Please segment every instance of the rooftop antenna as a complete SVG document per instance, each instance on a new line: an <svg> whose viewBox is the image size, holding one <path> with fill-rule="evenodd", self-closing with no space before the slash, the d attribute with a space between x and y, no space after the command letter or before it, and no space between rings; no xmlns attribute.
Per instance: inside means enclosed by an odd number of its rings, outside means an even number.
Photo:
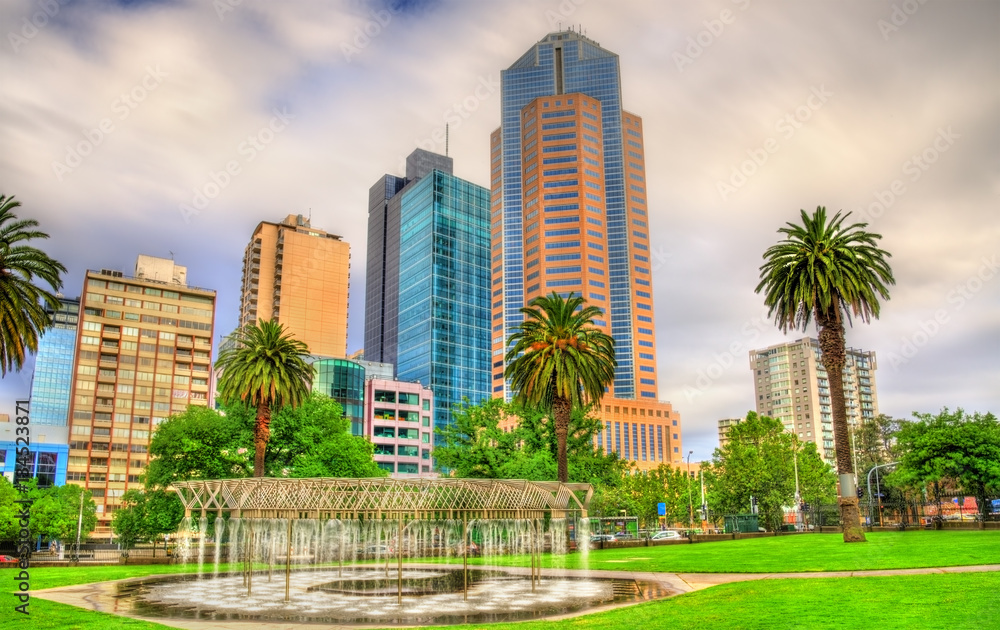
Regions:
<svg viewBox="0 0 1000 630"><path fill-rule="evenodd" d="M446 134L445 145L446 143L445 150L445 156L448 157L449 153L449 126L446 122Z"/></svg>
<svg viewBox="0 0 1000 630"><path fill-rule="evenodd" d="M170 254L172 262L174 259L174 252L168 250Z"/></svg>

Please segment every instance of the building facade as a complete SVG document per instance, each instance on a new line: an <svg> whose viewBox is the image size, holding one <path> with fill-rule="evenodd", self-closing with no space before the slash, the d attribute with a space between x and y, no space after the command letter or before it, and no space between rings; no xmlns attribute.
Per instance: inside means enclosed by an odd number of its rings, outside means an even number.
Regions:
<svg viewBox="0 0 1000 630"><path fill-rule="evenodd" d="M754 380L756 408L757 413L778 419L802 440L814 442L820 455L831 464L835 463L831 400L827 373L821 362L821 355L818 340L806 337L792 342L779 344L749 352L750 366ZM852 426L877 416L878 410L875 375L877 365L875 352L848 348L843 375L845 402L848 424Z"/></svg>
<svg viewBox="0 0 1000 630"><path fill-rule="evenodd" d="M378 466L395 478L424 477L435 477L431 456L434 442L432 415L434 407L434 395L431 390L417 383L372 378L367 380L365 390L365 402L368 432L375 447L375 460Z"/></svg>
<svg viewBox="0 0 1000 630"><path fill-rule="evenodd" d="M68 457L68 427L49 424L35 425L35 414L33 408L29 408L30 425L30 442L28 446L27 471L25 478L37 477L39 488L66 484ZM0 473L13 483L17 464L18 450L23 447L23 442L18 443L17 439L25 437L16 430L23 427L11 421L9 414L0 414Z"/></svg>
<svg viewBox="0 0 1000 630"><path fill-rule="evenodd" d="M61 304L60 308L50 312L52 326L46 330L39 342L31 384L30 405L31 425L45 425L66 427L69 410L70 395L79 318L80 300L60 298Z"/></svg>
<svg viewBox="0 0 1000 630"><path fill-rule="evenodd" d="M311 354L333 357L346 357L350 258L350 246L340 237L312 227L309 220L300 215L289 215L280 222L261 222L255 230L245 251L241 293L240 326L253 323L260 319L276 319L295 337L307 345Z"/></svg>
<svg viewBox="0 0 1000 630"><path fill-rule="evenodd" d="M728 432L733 425L737 424L743 420L743 418L727 418L718 420L718 430L719 448L723 447L728 441Z"/></svg>
<svg viewBox="0 0 1000 630"><path fill-rule="evenodd" d="M368 262L369 281L366 287L366 323L365 358L387 364L394 357L397 380L417 382L434 391L433 426L440 427L451 423L451 407L467 398L474 404L489 396L490 353L489 348L490 263L488 190L451 175L451 159L417 149L407 159L407 174L401 186L387 184L393 176L386 176L373 186L370 207ZM398 191L384 202L380 197L393 190Z"/></svg>
<svg viewBox="0 0 1000 630"><path fill-rule="evenodd" d="M177 280L187 276L183 266L168 275L169 281L151 279L149 268L137 263L133 278L116 271L87 271L84 282L77 342L74 357L74 373L69 418L69 456L66 480L86 486L92 493L98 509L98 535L106 534L113 513L126 489L143 487L139 479L149 460L148 447L152 430L170 415L183 412L190 405L207 406L211 367L216 291L184 285ZM173 262L157 258L157 267Z"/></svg>
<svg viewBox="0 0 1000 630"><path fill-rule="evenodd" d="M642 118L623 109L618 56L577 32L564 31L547 35L502 73L502 121L491 137L491 249L492 395L509 399L512 394L504 377L506 342L523 319L520 309L534 298L554 292L564 295L575 294L601 309L604 317L594 322L615 340L617 367L612 387L598 411L613 435L627 428L631 440L600 439L600 444L644 468L681 461L680 417L668 402L659 401L647 193ZM613 409L629 409L627 419Z"/></svg>

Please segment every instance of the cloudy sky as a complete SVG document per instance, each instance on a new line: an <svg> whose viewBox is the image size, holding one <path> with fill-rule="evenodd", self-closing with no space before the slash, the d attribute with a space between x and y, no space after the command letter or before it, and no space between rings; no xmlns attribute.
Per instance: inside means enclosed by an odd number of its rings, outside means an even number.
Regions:
<svg viewBox="0 0 1000 630"><path fill-rule="evenodd" d="M443 127L450 120L450 151L457 176L488 186L488 135L499 123L499 72L550 31L573 26L620 55L624 106L644 118L661 397L672 402L683 418L685 446L700 461L716 447L716 420L743 414L754 405L747 351L804 335L782 336L768 320L755 290L762 253L803 207L853 211L883 237L898 281L879 321L848 329L848 345L877 352L880 411L900 417L947 407L1000 413L1000 3L986 0L721 0L698 2L651 0L336 1L194 0L151 2L8 0L1 7L0 192L21 200L20 216L35 218L52 237L42 246L67 266L63 293L79 296L85 269L116 268L131 274L138 253L174 258L189 269L189 283L218 290L217 333L226 334L236 325L242 251L256 223L298 212L352 244L349 350L362 347L367 188L385 172L402 174L404 156L417 146L443 153ZM11 400L28 394L30 369L0 383L0 411L12 411Z"/></svg>

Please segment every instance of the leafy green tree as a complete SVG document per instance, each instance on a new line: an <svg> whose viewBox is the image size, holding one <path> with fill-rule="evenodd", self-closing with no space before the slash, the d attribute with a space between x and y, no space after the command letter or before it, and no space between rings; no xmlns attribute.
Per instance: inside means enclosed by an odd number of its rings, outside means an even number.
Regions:
<svg viewBox="0 0 1000 630"><path fill-rule="evenodd" d="M18 219L13 210L21 205L13 196L0 195L0 376L5 376L8 370L20 370L28 352L36 352L39 338L51 324L51 317L46 311L46 307L55 311L61 304L55 293L62 285L60 274L66 271L65 267L40 250L27 244L31 239L46 239L49 235L37 229L38 222L31 219ZM47 291L34 284L36 277L51 287L52 291Z"/></svg>
<svg viewBox="0 0 1000 630"><path fill-rule="evenodd" d="M367 438L351 435L350 430L350 420L344 416L340 403L321 394L312 393L297 407L284 406L273 416L271 438L267 447L266 470L270 476L311 477L381 477L388 474L374 462L374 445Z"/></svg>
<svg viewBox="0 0 1000 630"><path fill-rule="evenodd" d="M434 456L440 467L456 477L475 478L550 480L557 471L555 436L550 424L540 412L508 404L500 399L490 399L473 406L467 400L452 412L453 421L449 426L436 430ZM570 481L597 484L612 483L621 477L627 465L616 454L606 455L594 449L593 439L601 424L582 409L573 410L567 435L568 474ZM509 432L500 428L501 423L513 419L514 426Z"/></svg>
<svg viewBox="0 0 1000 630"><path fill-rule="evenodd" d="M715 513L731 514L746 513L751 509L751 497L756 499L759 518L768 529L775 530L783 523L784 507L793 505L795 497L795 467L798 467L800 493L803 500L818 503L831 497L835 484L835 478L831 469L820 457L813 443L802 444L775 419L749 412L745 420L731 427L726 444L715 451L711 464L705 466L710 488L709 501Z"/></svg>
<svg viewBox="0 0 1000 630"><path fill-rule="evenodd" d="M273 320L263 320L247 325L233 333L234 346L222 352L215 366L221 370L218 383L218 394L225 403L239 400L256 408L256 420L254 426L254 477L262 477L265 473L265 452L270 435L270 424L273 411L283 405L298 406L308 395L314 371L312 365L306 362L309 352L306 344L293 338L280 323Z"/></svg>
<svg viewBox="0 0 1000 630"><path fill-rule="evenodd" d="M151 461L145 477L146 488L165 488L175 481L248 477L252 475L253 429L256 418L255 409L237 401L224 406L224 414L204 407L190 406L184 413L173 416L161 424L150 442ZM270 477L376 477L386 475L373 460L374 445L366 438L351 435L349 419L344 418L339 403L325 396L313 392L297 407L285 406L276 411L271 422L271 435L265 450L264 472Z"/></svg>
<svg viewBox="0 0 1000 630"><path fill-rule="evenodd" d="M791 223L777 231L786 237L764 253L757 293L764 292L766 304L780 331L806 330L814 317L818 327L822 363L827 372L830 390L835 448L841 485L840 509L845 542L864 542L857 497L852 491L854 472L848 430L843 384L843 369L846 359L844 321L850 323L852 316L866 323L880 315L880 299L889 300L888 286L895 282L887 259L892 255L876 246L882 235L864 231L866 223L843 224L850 213L842 217L839 212L828 221L825 207L818 207L812 216L801 210L802 226Z"/></svg>
<svg viewBox="0 0 1000 630"><path fill-rule="evenodd" d="M172 416L162 423L153 434L149 448L151 460L145 474L145 484L147 488L165 488L174 482L198 479L218 479L249 477L254 469L251 460L253 415L243 405L230 405L224 415L210 408L191 405L183 413Z"/></svg>
<svg viewBox="0 0 1000 630"><path fill-rule="evenodd" d="M453 423L435 430L435 445L433 454L439 466L458 478L474 478L493 479L510 478L505 475L515 462L519 464L524 457L517 433L503 431L499 424L508 417L509 407L502 399L494 398L482 401L479 405L471 405L467 399L452 410Z"/></svg>
<svg viewBox="0 0 1000 630"><path fill-rule="evenodd" d="M184 514L184 508L175 492L162 490L129 490L123 496L121 506L115 511L111 526L123 550L127 551L133 548L140 540L148 540L154 542L154 555L156 541L164 535L175 532Z"/></svg>
<svg viewBox="0 0 1000 630"><path fill-rule="evenodd" d="M620 503L608 506L612 515L624 510L630 515L639 517L640 525L647 528L655 527L659 521L658 504L665 503L665 520L672 524L679 522L691 527L688 491L700 493L700 488L695 490L693 486L695 482L680 468L676 468L661 463L656 469L645 471L634 469L623 476L616 494Z"/></svg>
<svg viewBox="0 0 1000 630"><path fill-rule="evenodd" d="M836 496L836 476L831 466L823 460L817 449L816 444L812 442L802 442L792 434L797 449L795 462L798 472L800 498L803 502L816 505L834 502L833 501Z"/></svg>
<svg viewBox="0 0 1000 630"><path fill-rule="evenodd" d="M980 513L979 522L982 529L991 508L990 498L1000 491L1000 424L992 413L968 415L960 408L952 413L946 408L935 416L925 413L914 413L916 421L904 423L897 436L898 445L902 453L900 463L890 478L904 485L920 485L952 480L964 493L975 497Z"/></svg>
<svg viewBox="0 0 1000 630"><path fill-rule="evenodd" d="M15 540L20 530L19 517L21 506L14 502L20 499L20 495L9 480L4 476L0 474L0 540L6 541Z"/></svg>
<svg viewBox="0 0 1000 630"><path fill-rule="evenodd" d="M601 314L600 308L590 305L584 306L584 298L571 295L565 299L554 292L548 296L537 297L520 309L525 318L508 341L509 349L505 357L506 364L505 377L511 381L515 402L552 415L557 443L557 475L560 482L569 480L567 442L572 409L599 402L608 386L613 382L616 365L613 338L594 326L593 320Z"/></svg>
<svg viewBox="0 0 1000 630"><path fill-rule="evenodd" d="M66 542L76 542L78 529L80 541L85 540L97 525L96 504L93 500L90 491L74 484L68 484L63 486L53 486L37 492L37 497L32 504L30 509L31 531L49 539L54 539ZM78 528L82 504L82 527Z"/></svg>

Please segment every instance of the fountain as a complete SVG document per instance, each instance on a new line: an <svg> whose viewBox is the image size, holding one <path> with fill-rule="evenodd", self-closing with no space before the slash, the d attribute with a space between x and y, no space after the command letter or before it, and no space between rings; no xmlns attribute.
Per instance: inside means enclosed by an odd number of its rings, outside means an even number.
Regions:
<svg viewBox="0 0 1000 630"><path fill-rule="evenodd" d="M515 480L443 479L300 479L248 478L174 483L187 512L179 532L179 555L183 561L197 560L199 575L130 582L122 587L136 612L151 616L347 623L448 623L520 619L579 610L596 605L666 595L659 585L627 581L542 577L541 553L567 554L574 538L583 554L589 540L587 509L592 493L591 485ZM529 568L469 567L469 556L482 555L484 565L508 555L528 556ZM214 515L214 544L208 549L209 515ZM230 570L219 572L222 563L229 563Z"/></svg>

